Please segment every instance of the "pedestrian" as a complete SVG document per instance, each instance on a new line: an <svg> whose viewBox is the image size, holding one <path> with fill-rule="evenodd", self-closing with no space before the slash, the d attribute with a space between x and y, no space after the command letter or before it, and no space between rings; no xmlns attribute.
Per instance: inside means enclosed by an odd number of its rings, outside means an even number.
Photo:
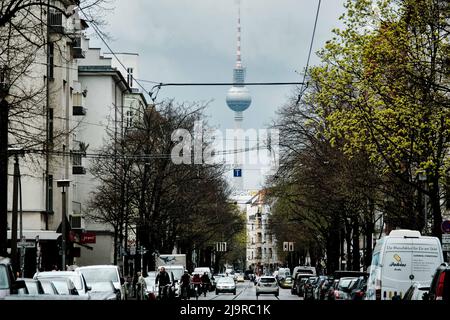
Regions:
<svg viewBox="0 0 450 320"><path fill-rule="evenodd" d="M138 300L144 300L144 293L146 289L146 284L145 279L140 271L139 273L138 271L138 282L137 280L139 290L138 292L138 296L139 294Z"/></svg>
<svg viewBox="0 0 450 320"><path fill-rule="evenodd" d="M138 277L136 272L133 277L132 285L133 289L133 294L134 298L137 298L137 285Z"/></svg>

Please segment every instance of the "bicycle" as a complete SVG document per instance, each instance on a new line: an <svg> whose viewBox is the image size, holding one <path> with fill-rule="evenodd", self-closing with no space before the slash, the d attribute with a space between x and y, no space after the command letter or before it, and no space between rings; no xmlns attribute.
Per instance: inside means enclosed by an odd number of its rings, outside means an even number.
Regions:
<svg viewBox="0 0 450 320"><path fill-rule="evenodd" d="M189 292L189 286L181 286L181 299L184 300L182 299L186 300L190 299Z"/></svg>

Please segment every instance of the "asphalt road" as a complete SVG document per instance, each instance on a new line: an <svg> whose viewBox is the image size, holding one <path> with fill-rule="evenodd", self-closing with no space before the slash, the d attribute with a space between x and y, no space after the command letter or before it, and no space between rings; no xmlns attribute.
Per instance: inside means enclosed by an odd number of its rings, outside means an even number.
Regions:
<svg viewBox="0 0 450 320"><path fill-rule="evenodd" d="M256 300L260 301L269 300L301 300L297 295L293 295L290 293L290 289L284 289L280 288L279 295L277 298L274 294L262 294L256 297L256 289L254 284L246 280L245 282L237 282L237 292L235 296L233 293L220 293L216 296L215 291L208 292L205 298L203 295L197 299L199 300ZM190 299L195 299L194 297Z"/></svg>

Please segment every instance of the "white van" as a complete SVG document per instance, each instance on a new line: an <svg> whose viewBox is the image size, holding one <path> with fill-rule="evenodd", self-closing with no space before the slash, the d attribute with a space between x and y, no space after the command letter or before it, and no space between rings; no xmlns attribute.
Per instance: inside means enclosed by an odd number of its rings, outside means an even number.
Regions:
<svg viewBox="0 0 450 320"><path fill-rule="evenodd" d="M421 236L420 231L406 230L392 230L389 235L382 238L378 241L374 249L370 269L370 275L367 283L366 300L390 300L394 298L402 298L410 286L416 282L424 286L429 286L436 268L443 262L443 253L439 239L435 237Z"/></svg>
<svg viewBox="0 0 450 320"><path fill-rule="evenodd" d="M292 276L295 279L297 273L307 274L311 274L311 276L316 276L317 274L316 269L315 267L305 266L296 266L293 271Z"/></svg>

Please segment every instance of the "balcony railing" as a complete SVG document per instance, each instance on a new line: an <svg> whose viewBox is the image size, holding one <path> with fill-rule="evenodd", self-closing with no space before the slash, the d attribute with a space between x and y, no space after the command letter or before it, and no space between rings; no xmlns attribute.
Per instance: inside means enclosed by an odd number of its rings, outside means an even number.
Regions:
<svg viewBox="0 0 450 320"><path fill-rule="evenodd" d="M49 25L49 30L50 32L59 33L63 34L65 31L65 27L63 24L64 19L63 16L62 12L61 12L54 10L50 10L48 19Z"/></svg>
<svg viewBox="0 0 450 320"><path fill-rule="evenodd" d="M77 37L73 39L72 43L72 47L71 49L73 58L82 59L86 58L85 57L85 52L82 48L82 42L81 37Z"/></svg>

